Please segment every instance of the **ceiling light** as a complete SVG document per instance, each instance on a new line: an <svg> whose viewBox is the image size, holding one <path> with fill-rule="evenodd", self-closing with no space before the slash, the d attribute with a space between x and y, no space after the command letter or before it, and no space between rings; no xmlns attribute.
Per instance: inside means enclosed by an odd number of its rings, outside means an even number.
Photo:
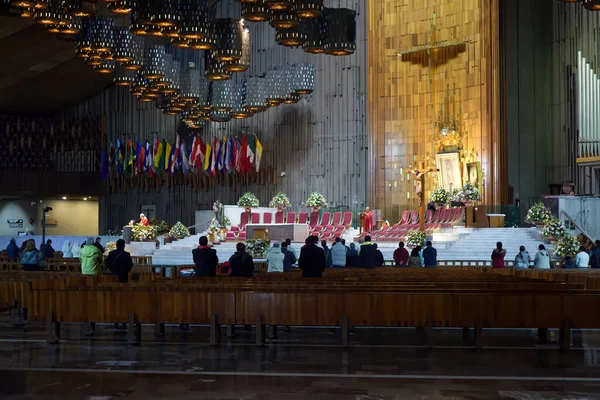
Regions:
<svg viewBox="0 0 600 400"><path fill-rule="evenodd" d="M61 199L66 200L67 200L67 197L64 197Z"/></svg>

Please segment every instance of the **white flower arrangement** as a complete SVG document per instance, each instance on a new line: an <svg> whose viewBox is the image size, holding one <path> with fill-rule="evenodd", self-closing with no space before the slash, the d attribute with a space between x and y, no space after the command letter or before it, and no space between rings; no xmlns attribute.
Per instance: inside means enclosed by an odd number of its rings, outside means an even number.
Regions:
<svg viewBox="0 0 600 400"><path fill-rule="evenodd" d="M551 211L541 202L537 202L529 209L525 220L527 223L536 224L545 224L547 220L553 218Z"/></svg>
<svg viewBox="0 0 600 400"><path fill-rule="evenodd" d="M327 200L326 199L322 194L317 192L313 192L309 197L306 202L305 204L309 207L322 207L324 208L328 206Z"/></svg>
<svg viewBox="0 0 600 400"><path fill-rule="evenodd" d="M104 256L108 256L110 252L116 250L116 242L111 241L106 244L104 253L103 254Z"/></svg>
<svg viewBox="0 0 600 400"><path fill-rule="evenodd" d="M450 197L450 195L449 191L443 188L439 187L433 191L433 192L430 198L430 202L437 203L447 203Z"/></svg>
<svg viewBox="0 0 600 400"><path fill-rule="evenodd" d="M554 255L559 257L572 256L577 254L579 250L580 244L577 238L569 234L567 234L560 239L554 248L553 253Z"/></svg>
<svg viewBox="0 0 600 400"><path fill-rule="evenodd" d="M563 237L568 234L568 232L564 224L559 219L552 217L546 221L545 225L542 231L542 237L547 240L553 238L557 240L561 239Z"/></svg>
<svg viewBox="0 0 600 400"><path fill-rule="evenodd" d="M266 258L266 253L269 248L270 244L270 240L258 239L248 239L246 242L246 251L254 258Z"/></svg>
<svg viewBox="0 0 600 400"><path fill-rule="evenodd" d="M421 230L412 230L408 232L407 237L407 241L408 245L412 247L423 246L425 241L426 237L425 233L420 231Z"/></svg>
<svg viewBox="0 0 600 400"><path fill-rule="evenodd" d="M259 207L260 203L258 199L254 194L250 192L246 192L239 200L237 204L238 206L243 207Z"/></svg>
<svg viewBox="0 0 600 400"><path fill-rule="evenodd" d="M214 234L218 233L221 227L219 222L217 218L213 218L210 223L209 226L208 231L213 234Z"/></svg>
<svg viewBox="0 0 600 400"><path fill-rule="evenodd" d="M469 183L466 183L462 188L460 191L460 201L477 201L481 200L481 194L478 189L478 188Z"/></svg>
<svg viewBox="0 0 600 400"><path fill-rule="evenodd" d="M140 242L154 240L156 239L156 229L152 226L134 225L132 228L132 240L136 242Z"/></svg>
<svg viewBox="0 0 600 400"><path fill-rule="evenodd" d="M179 221L170 229L169 234L169 236L173 238L182 238L190 236L189 230L180 222Z"/></svg>
<svg viewBox="0 0 600 400"><path fill-rule="evenodd" d="M291 203L289 199L286 194L282 192L278 192L269 203L269 206L273 208L282 209L282 210L287 208L290 207Z"/></svg>

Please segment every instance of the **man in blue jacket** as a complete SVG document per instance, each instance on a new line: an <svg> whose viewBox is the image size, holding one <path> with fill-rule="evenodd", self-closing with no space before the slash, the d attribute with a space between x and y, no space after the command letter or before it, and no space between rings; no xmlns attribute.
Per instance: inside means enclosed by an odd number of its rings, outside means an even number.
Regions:
<svg viewBox="0 0 600 400"><path fill-rule="evenodd" d="M432 247L432 243L431 241L427 241L426 243L426 247L423 251L423 255L425 267L428 268L435 268L437 265L437 251L436 249Z"/></svg>

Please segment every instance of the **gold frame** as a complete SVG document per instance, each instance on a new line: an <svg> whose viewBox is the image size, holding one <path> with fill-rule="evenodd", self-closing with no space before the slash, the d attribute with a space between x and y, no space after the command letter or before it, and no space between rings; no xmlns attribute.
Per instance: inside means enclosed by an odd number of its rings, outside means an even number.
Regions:
<svg viewBox="0 0 600 400"><path fill-rule="evenodd" d="M462 185L463 180L462 175L462 171L460 157L460 152L449 152L445 153L438 153L436 156L436 165L438 169L438 186L447 189L459 189ZM447 172L449 167L452 171ZM451 173L451 176L447 175Z"/></svg>

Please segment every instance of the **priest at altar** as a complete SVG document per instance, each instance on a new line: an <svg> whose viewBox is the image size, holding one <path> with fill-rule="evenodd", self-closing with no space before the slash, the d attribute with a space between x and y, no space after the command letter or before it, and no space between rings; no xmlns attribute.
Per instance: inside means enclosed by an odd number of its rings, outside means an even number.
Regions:
<svg viewBox="0 0 600 400"><path fill-rule="evenodd" d="M370 208L366 207L365 211L363 214L363 232L366 232L370 233L373 228L373 214Z"/></svg>

